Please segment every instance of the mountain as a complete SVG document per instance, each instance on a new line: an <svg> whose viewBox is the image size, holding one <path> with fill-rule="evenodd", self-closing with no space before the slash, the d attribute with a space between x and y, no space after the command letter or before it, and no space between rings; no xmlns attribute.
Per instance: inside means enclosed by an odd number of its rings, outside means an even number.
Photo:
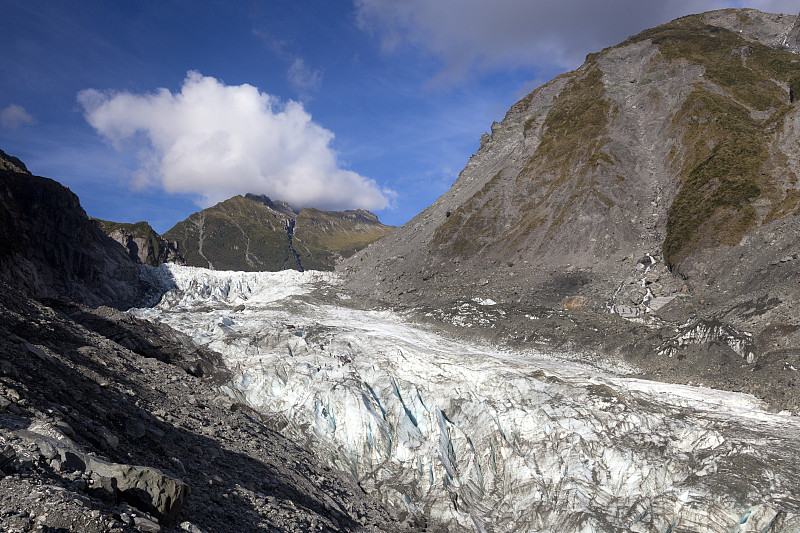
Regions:
<svg viewBox="0 0 800 533"><path fill-rule="evenodd" d="M586 351L601 349L608 355L623 353L627 362L674 380L708 379L723 388L749 389L755 380L784 383L777 396L792 390L789 381L754 377L763 364L789 368L800 361L800 325L794 308L800 300L798 147L800 143L800 65L797 17L747 9L718 11L685 17L644 32L590 56L580 68L554 78L513 105L501 122L495 123L450 190L413 220L342 264L350 290L392 304L428 309L428 314L445 318L460 302L487 298L505 307L507 319L485 329L488 336L521 343L537 337ZM699 351L744 367L748 377L716 371L703 364ZM549 310L550 322L521 320L535 309Z"/></svg>
<svg viewBox="0 0 800 533"><path fill-rule="evenodd" d="M364 210L326 211L309 208L297 212L286 203L271 200L267 197L249 194L245 196L236 196L192 215L166 232L163 238L178 243L178 251L188 265L221 270L272 271L287 269L308 270L331 270L339 259L351 255L389 232L391 228L380 223L375 215Z"/></svg>
<svg viewBox="0 0 800 533"><path fill-rule="evenodd" d="M418 217L340 263L346 285L337 274L314 272L240 273L140 264L84 214L76 196L52 180L32 176L21 161L0 153L0 399L0 531L105 531L647 531L797 531L800 520L798 477L800 330L796 309L800 292L798 185L798 19L740 9L682 18L588 57L583 67L555 79L516 104L485 138L452 189ZM234 198L182 222L198 256L209 264L249 260L274 237L301 268L327 251L334 255L378 222L367 212L324 213L251 196ZM95 304L123 305L141 294L149 273L171 289L156 306L124 312ZM376 302L402 311L372 309Z"/></svg>
<svg viewBox="0 0 800 533"><path fill-rule="evenodd" d="M158 288L128 255L120 245L105 235L94 222L89 219L80 204L77 196L54 180L32 175L21 161L0 151L0 279L37 298L65 298L89 305L109 305L128 307L148 298Z"/></svg>
<svg viewBox="0 0 800 533"><path fill-rule="evenodd" d="M163 263L170 262L185 264L185 262L178 252L176 243L169 242L154 231L150 224L145 221L134 223L121 223L94 219L104 232L127 249L129 257L134 261L153 266L157 266Z"/></svg>

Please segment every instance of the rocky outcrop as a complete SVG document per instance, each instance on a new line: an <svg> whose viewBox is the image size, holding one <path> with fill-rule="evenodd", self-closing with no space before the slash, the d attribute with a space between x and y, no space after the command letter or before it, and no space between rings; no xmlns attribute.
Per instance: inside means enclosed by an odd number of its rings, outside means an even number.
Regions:
<svg viewBox="0 0 800 533"><path fill-rule="evenodd" d="M30 173L25 165L22 161L15 157L11 156L0 150L0 170L2 170L17 173L30 174Z"/></svg>
<svg viewBox="0 0 800 533"><path fill-rule="evenodd" d="M50 466L56 470L77 471L94 481L93 496L112 501L124 501L155 517L164 524L172 525L189 494L188 486L182 481L166 475L158 469L142 466L114 463L84 451L55 426L46 422L34 421L24 429L16 431L20 448L34 446L38 449ZM27 423L24 418L11 417L5 420L6 425Z"/></svg>
<svg viewBox="0 0 800 533"><path fill-rule="evenodd" d="M157 266L167 262L173 262L179 264L185 264L184 260L177 251L177 243L169 242L154 231L150 224L144 221L133 223L121 223L94 219L105 233L123 246L128 252L129 257L134 261L153 266Z"/></svg>
<svg viewBox="0 0 800 533"><path fill-rule="evenodd" d="M339 260L349 256L391 231L391 227L381 224L375 215L367 211L357 210L338 212L307 208L297 212L288 204L260 195L248 194L234 197L202 211L177 224L163 235L166 239L177 243L178 251L185 259L187 265L219 270L274 271L286 269L307 270L331 270Z"/></svg>
<svg viewBox="0 0 800 533"><path fill-rule="evenodd" d="M127 255L122 247L103 233L88 217L80 205L77 196L54 180L31 175L19 160L4 155L0 161L0 278L22 289L35 297L66 298L89 305L110 305L129 308L157 288Z"/></svg>
<svg viewBox="0 0 800 533"><path fill-rule="evenodd" d="M293 247L297 251L304 268L310 270L331 270L344 258L349 257L389 233L393 228L380 223L376 215L366 210L326 211L305 207L296 217L293 233Z"/></svg>

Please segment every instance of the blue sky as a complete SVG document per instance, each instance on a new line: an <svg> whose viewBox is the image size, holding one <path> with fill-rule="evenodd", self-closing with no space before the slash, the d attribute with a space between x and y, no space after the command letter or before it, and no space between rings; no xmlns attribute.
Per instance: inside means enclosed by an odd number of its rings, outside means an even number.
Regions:
<svg viewBox="0 0 800 533"><path fill-rule="evenodd" d="M446 191L479 145L480 136L519 98L556 75L579 66L586 54L617 43L630 35L682 15L724 7L748 7L793 14L800 12L800 0L758 0L742 2L671 0L563 0L559 2L524 0L416 0L222 1L198 0L76 1L4 0L0 41L0 149L23 160L34 174L55 178L78 194L88 215L115 221L147 220L161 233L193 212L235 194L258 192L301 206L372 209L385 223L402 225Z"/></svg>

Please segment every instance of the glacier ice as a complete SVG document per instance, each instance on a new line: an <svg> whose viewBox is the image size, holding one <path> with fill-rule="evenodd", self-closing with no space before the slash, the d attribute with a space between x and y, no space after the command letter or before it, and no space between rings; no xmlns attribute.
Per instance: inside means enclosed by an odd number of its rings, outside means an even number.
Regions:
<svg viewBox="0 0 800 533"><path fill-rule="evenodd" d="M363 487L400 513L410 513L448 531L634 532L699 531L771 532L800 530L800 421L797 417L770 413L752 396L697 387L664 384L624 377L572 362L555 354L511 352L450 339L409 323L393 312L357 310L340 306L335 274L315 272L242 273L167 266L175 287L153 308L131 311L139 316L164 321L223 354L235 378L223 388L229 394L263 412L286 421L283 432L336 467L352 472ZM326 292L334 297L318 298L314 291Z"/></svg>

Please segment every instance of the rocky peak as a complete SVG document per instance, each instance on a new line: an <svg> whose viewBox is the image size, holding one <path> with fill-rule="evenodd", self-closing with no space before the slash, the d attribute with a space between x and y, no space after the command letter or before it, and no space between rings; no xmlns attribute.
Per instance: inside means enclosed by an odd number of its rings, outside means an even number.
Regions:
<svg viewBox="0 0 800 533"><path fill-rule="evenodd" d="M361 209L357 209L353 210L346 210L342 213L346 216L367 223L380 224L378 217L373 213L369 211Z"/></svg>
<svg viewBox="0 0 800 533"><path fill-rule="evenodd" d="M0 149L0 170L6 170L12 172L18 173L31 174L28 170L23 162L17 158L9 155L4 152Z"/></svg>
<svg viewBox="0 0 800 533"><path fill-rule="evenodd" d="M746 9L726 9L708 12L698 17L709 26L727 29L745 40L759 43L772 48L790 49L796 53L797 37L796 29L798 16L792 15L767 13L758 10L744 8Z"/></svg>
<svg viewBox="0 0 800 533"><path fill-rule="evenodd" d="M154 231L150 224L145 221L133 223L122 223L93 219L97 222L102 230L113 239L121 244L128 252L129 257L136 262L153 266L157 266L163 263L172 262L185 265L185 261L178 252L177 243L168 241Z"/></svg>

